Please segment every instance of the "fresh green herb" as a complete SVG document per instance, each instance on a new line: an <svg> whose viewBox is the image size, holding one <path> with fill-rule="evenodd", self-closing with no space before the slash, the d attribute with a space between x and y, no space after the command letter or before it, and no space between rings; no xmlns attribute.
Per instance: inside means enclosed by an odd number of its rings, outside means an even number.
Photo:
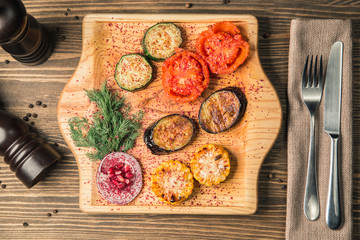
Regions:
<svg viewBox="0 0 360 240"><path fill-rule="evenodd" d="M86 94L90 101L96 103L98 110L93 115L91 120L84 117L80 118L76 117L70 119L68 122L70 129L71 136L74 141L76 146L81 147L87 147L94 148L95 151L86 155L92 160L102 159L106 155L112 152L119 151L125 152L133 147L136 139L140 135L139 130L141 126L141 121L144 113L140 111L135 114L130 114L131 106L125 102L125 97L120 98L117 93L112 93L107 87L105 82L99 90L85 90Z"/></svg>

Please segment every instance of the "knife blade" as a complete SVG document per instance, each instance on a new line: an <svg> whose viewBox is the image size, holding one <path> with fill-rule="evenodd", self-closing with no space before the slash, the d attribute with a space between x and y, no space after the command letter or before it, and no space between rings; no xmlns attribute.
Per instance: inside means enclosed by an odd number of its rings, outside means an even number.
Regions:
<svg viewBox="0 0 360 240"><path fill-rule="evenodd" d="M333 44L331 48L327 69L326 75L324 99L325 99L324 112L324 129L329 135L331 139L331 153L330 168L329 185L326 210L326 223L329 228L334 230L339 228L341 224L342 213L341 209L340 198L339 164L338 151L338 142L340 135L341 98L342 82L342 73L343 51L343 43L339 41Z"/></svg>
<svg viewBox="0 0 360 240"><path fill-rule="evenodd" d="M335 42L332 47L330 54L327 68L325 86L325 94L324 96L325 100L324 127L325 131L329 134L336 135L340 135L340 121L341 99L341 89L342 67L343 42Z"/></svg>

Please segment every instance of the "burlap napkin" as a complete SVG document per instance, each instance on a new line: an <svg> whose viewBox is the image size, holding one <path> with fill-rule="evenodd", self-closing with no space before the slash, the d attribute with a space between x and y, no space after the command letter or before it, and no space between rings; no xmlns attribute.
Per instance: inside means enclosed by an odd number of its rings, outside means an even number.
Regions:
<svg viewBox="0 0 360 240"><path fill-rule="evenodd" d="M353 157L352 148L352 40L351 20L321 19L296 19L291 21L290 40L289 63L288 96L289 104L288 127L288 183L287 202L286 235L287 239L315 240L319 239L332 240L338 239L345 240L352 238L352 161ZM341 131L339 151L341 174L340 178L342 193L341 198L343 213L343 223L340 229L332 230L327 227L325 219L330 165L330 138L324 131L324 96L316 114L317 167L320 208L320 217L312 222L305 217L303 209L303 203L307 169L307 163L309 144L310 127L309 112L301 100L300 89L302 73L307 54L319 54L323 56L323 63L326 68L331 47L336 40L344 42L343 67L342 96L341 123Z"/></svg>

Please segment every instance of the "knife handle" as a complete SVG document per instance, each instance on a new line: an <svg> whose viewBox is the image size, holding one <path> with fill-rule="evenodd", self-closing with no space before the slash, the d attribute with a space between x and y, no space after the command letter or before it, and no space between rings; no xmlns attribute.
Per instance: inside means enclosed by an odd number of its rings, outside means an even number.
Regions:
<svg viewBox="0 0 360 240"><path fill-rule="evenodd" d="M340 195L339 176L338 141L338 137L331 136L332 141L331 142L331 164L328 194L326 212L326 223L329 228L334 230L339 228L341 224L342 213L341 212Z"/></svg>

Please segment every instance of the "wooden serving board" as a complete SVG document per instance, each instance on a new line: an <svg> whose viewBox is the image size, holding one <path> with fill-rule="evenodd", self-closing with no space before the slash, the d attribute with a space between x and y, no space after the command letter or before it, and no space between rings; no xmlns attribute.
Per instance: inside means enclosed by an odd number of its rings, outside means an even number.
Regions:
<svg viewBox="0 0 360 240"><path fill-rule="evenodd" d="M257 193L258 177L261 165L279 133L282 119L281 106L276 92L262 69L258 56L258 24L255 17L248 15L203 15L173 14L169 15L101 14L85 16L83 23L83 45L81 59L75 72L63 90L58 105L58 120L61 131L76 159L80 175L80 207L82 211L89 213L159 213L194 214L252 214L257 210ZM134 148L129 151L140 163L143 171L143 189L135 200L129 204L121 206L112 204L101 197L96 186L96 174L100 161L92 162L84 155L89 149L79 148L74 145L69 133L68 120L75 116L90 116L94 108L85 95L84 89L98 88L105 81L128 100L134 110L144 110L143 130L156 120L166 115L174 113L185 114L198 122L198 113L201 102L216 90L229 86L237 86L243 89L248 101L247 110L242 120L228 131L217 134L210 134L201 129L193 142L180 151L165 156L155 156L146 148L141 135L138 139ZM195 52L195 41L199 34L212 24L224 20L229 20L236 24L250 45L250 57L233 74L212 75L208 89L194 102L183 104L174 102L165 95L161 82L161 63L154 63L156 71L156 78L143 90L133 93L122 90L116 85L113 77L115 65L123 54L143 52L140 43L146 29L159 22L173 22L182 29L184 40L182 47ZM226 181L215 187L202 186L195 181L194 191L188 200L177 206L169 206L159 201L150 190L150 174L164 160L177 159L188 165L193 154L197 148L208 143L219 144L226 148L231 156L231 172Z"/></svg>

